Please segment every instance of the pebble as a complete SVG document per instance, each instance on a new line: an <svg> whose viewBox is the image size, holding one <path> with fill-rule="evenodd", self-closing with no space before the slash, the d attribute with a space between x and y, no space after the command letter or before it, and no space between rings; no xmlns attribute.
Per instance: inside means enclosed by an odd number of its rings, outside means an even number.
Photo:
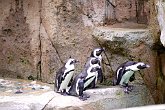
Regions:
<svg viewBox="0 0 165 110"><path fill-rule="evenodd" d="M20 89L16 91L15 94L19 94L24 92L22 91L24 90Z"/></svg>
<svg viewBox="0 0 165 110"><path fill-rule="evenodd" d="M33 84L35 85L32 85L32 90L37 90L41 88L41 85L37 84Z"/></svg>
<svg viewBox="0 0 165 110"><path fill-rule="evenodd" d="M51 87L45 86L43 86L39 89L49 90L50 88Z"/></svg>

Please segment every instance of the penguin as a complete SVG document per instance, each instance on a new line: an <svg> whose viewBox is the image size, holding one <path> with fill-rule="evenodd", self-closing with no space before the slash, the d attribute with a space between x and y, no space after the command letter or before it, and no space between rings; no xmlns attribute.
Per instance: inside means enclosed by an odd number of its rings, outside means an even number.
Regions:
<svg viewBox="0 0 165 110"><path fill-rule="evenodd" d="M136 62L132 61L128 61L126 62L125 62L118 67L116 71L115 79L113 81L113 85L121 85L119 86L124 87L124 91L125 93L129 93L130 90L131 92L133 88L130 86L128 84L129 80L131 82L135 80L135 74L134 74L135 72L140 70L143 69L151 67L149 65L144 63L145 62Z"/></svg>
<svg viewBox="0 0 165 110"><path fill-rule="evenodd" d="M97 77L98 73L98 69L100 69L99 65L97 64L95 64L91 66L86 70L88 71L83 71L75 77L70 89L69 90L68 94L70 95L79 97L79 99L84 101L85 100L91 96L88 95L83 93L83 91L85 91L87 86Z"/></svg>
<svg viewBox="0 0 165 110"><path fill-rule="evenodd" d="M91 65L87 70L87 72L86 70L87 76L85 77L84 86L84 90L85 90L90 86L92 86L92 88L95 88L97 82L98 76L99 71L101 67L100 66L100 65L96 63L96 64Z"/></svg>
<svg viewBox="0 0 165 110"><path fill-rule="evenodd" d="M93 49L93 50L90 55L90 57L94 57L99 59L99 63L100 67L101 67L102 61L102 55L101 55L103 51L104 53L105 49L103 48L99 48L101 47L97 48ZM102 68L99 69L101 70L98 70L98 81L99 79L101 84L103 81L103 79ZM85 67L89 64L87 63L86 63ZM93 83L94 83L94 82L93 81Z"/></svg>
<svg viewBox="0 0 165 110"><path fill-rule="evenodd" d="M73 79L72 80L74 73L75 67L75 63L76 63L79 61L72 58L69 58L66 63L65 63L63 67L61 67L56 73L55 80L55 84L54 91L56 87L56 90L57 88L56 92L59 93L63 95L67 95L67 91L69 88L69 84L71 84L71 82Z"/></svg>
<svg viewBox="0 0 165 110"><path fill-rule="evenodd" d="M89 68L96 66L98 66L99 70L98 68L98 74L100 72L101 68L100 64L100 60L98 58L94 57L89 57L85 65L83 70L84 72L82 73L90 73L86 71L90 69ZM96 86L96 84L98 79L98 75L97 73L97 77L95 77L91 83L86 87L86 89L89 88L95 88ZM89 75L91 74L86 74ZM87 75L86 77L88 77Z"/></svg>
<svg viewBox="0 0 165 110"><path fill-rule="evenodd" d="M99 59L101 63L102 58L102 55L101 55L104 50L105 52L105 49L103 48L95 48L91 53L90 57L95 57Z"/></svg>

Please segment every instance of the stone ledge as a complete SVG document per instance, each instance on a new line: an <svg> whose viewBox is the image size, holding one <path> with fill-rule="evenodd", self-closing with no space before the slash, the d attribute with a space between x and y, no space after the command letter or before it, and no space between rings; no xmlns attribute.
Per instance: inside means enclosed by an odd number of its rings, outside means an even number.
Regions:
<svg viewBox="0 0 165 110"><path fill-rule="evenodd" d="M124 93L122 88L118 87L101 88L93 89L85 91L85 93L89 94L90 96L90 98L88 100L84 101L79 100L77 97L69 96L62 96L58 94L56 96L48 105L46 108L49 109L63 109L61 110L70 109L79 109L98 110L105 110L121 108L132 107L139 106L155 104L148 90L145 86L141 85L136 85L135 84L134 89L130 94L126 94Z"/></svg>
<svg viewBox="0 0 165 110"><path fill-rule="evenodd" d="M93 29L93 36L99 40L103 42L122 42L122 47L123 45L127 47L129 44L129 47L136 46L134 45L138 45L142 42L145 42L146 44L151 46L153 43L153 42L150 30L148 29L137 29L123 28L119 28L103 27L97 27Z"/></svg>
<svg viewBox="0 0 165 110"><path fill-rule="evenodd" d="M73 110L71 109L78 110L102 110L116 109L130 107L132 107L155 104L148 90L145 86L135 82L134 86L134 90L129 94L124 94L123 89L117 86L112 86L101 88L91 89L84 92L90 95L90 97L88 100L84 101L79 100L77 97L71 96L63 96L59 94L51 90L53 89L47 90L43 90L26 93L9 95L1 94L0 95L0 109L7 110L40 110L44 108L44 110L50 110L48 109L55 110L69 110L67 109Z"/></svg>

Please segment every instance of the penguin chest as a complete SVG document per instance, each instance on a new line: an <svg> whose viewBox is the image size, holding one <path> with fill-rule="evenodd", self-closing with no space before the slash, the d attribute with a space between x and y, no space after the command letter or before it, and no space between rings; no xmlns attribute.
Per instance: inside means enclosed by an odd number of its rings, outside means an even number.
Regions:
<svg viewBox="0 0 165 110"><path fill-rule="evenodd" d="M85 79L84 88L85 88L90 84L91 84L94 79L95 79L97 75L96 74L98 73L92 73L88 74L88 75Z"/></svg>
<svg viewBox="0 0 165 110"><path fill-rule="evenodd" d="M69 83L72 77L73 77L74 71L69 71L71 72L67 73L64 79L61 83L60 88L60 90L67 89Z"/></svg>
<svg viewBox="0 0 165 110"><path fill-rule="evenodd" d="M120 83L120 85L124 85L122 84L125 83L127 84L130 78L134 73L134 71L127 71L122 77Z"/></svg>

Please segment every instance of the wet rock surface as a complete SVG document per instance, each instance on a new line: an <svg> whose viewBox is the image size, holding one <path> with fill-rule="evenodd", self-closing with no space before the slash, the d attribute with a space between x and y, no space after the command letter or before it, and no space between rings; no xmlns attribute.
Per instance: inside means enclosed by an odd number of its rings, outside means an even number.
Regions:
<svg viewBox="0 0 165 110"><path fill-rule="evenodd" d="M51 85L47 84L44 84L38 81L31 81L19 79L14 79L16 80L12 79L6 78L5 79L1 78L0 81L0 94L3 95L1 94L6 95L10 95L8 96L19 94L28 94L38 91L38 92L42 92L46 91L51 90Z"/></svg>
<svg viewBox="0 0 165 110"><path fill-rule="evenodd" d="M95 89L86 90L85 93L90 95L90 97L88 100L84 101L79 100L77 97L71 96L64 96L54 92L53 89L53 85L37 82L33 81L17 80L5 79L1 79L0 81L1 87L2 85L4 89L1 88L0 97L0 109L7 110L41 110L41 109L45 110L49 109L56 110L63 110L74 109L79 110L83 109L94 110L102 110L100 109L106 110L113 109L130 107L147 105L154 104L154 102L148 90L143 84L144 83L135 82L134 86L134 90L129 94L124 94L123 89L117 86L111 86L103 87L100 85ZM22 87L22 93L17 93L16 95L15 91L18 87ZM36 87L35 89L33 88Z"/></svg>

